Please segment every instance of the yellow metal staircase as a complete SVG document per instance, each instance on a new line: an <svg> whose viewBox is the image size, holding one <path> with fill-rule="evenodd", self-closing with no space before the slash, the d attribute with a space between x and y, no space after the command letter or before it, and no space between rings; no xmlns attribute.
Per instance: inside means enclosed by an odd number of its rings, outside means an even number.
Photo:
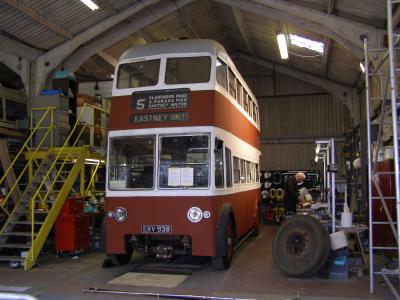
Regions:
<svg viewBox="0 0 400 300"><path fill-rule="evenodd" d="M94 160L104 163L104 157L95 151L88 145L76 146L87 126L79 121L86 108L102 110L85 104L78 117L77 122L62 147L52 147L53 107L42 109L43 113L42 117L31 130L31 134L27 139L19 152L11 163L0 180L0 185L11 176L15 176L15 183L9 187L9 191L4 200L0 203L0 207L8 217L0 231L0 261L13 262L17 261L24 265L24 269L27 270L33 267L65 201L72 190L75 183L79 182L79 190L82 197L85 190L85 160ZM16 176L13 172L13 167L20 158L25 158L26 164L22 171ZM45 129L40 141L35 141L37 147L30 147L33 143L36 131ZM21 191L19 199L15 199L16 191L24 178L27 183L26 187ZM47 140L51 146L47 148L40 147ZM46 118L50 118L50 122L46 122ZM51 124L45 127L41 124ZM89 185L93 184L91 179ZM99 162L96 167L97 172Z"/></svg>

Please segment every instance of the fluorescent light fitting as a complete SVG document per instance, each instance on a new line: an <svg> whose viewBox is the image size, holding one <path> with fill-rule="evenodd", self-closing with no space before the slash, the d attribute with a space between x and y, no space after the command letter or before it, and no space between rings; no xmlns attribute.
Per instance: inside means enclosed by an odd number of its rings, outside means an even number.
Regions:
<svg viewBox="0 0 400 300"><path fill-rule="evenodd" d="M295 35L291 34L289 35L290 43L299 47L305 48L318 52L322 54L324 51L324 43L315 41L305 38Z"/></svg>
<svg viewBox="0 0 400 300"><path fill-rule="evenodd" d="M360 62L360 68L363 74L364 72L365 74L365 67L363 62Z"/></svg>
<svg viewBox="0 0 400 300"><path fill-rule="evenodd" d="M277 33L277 40L280 53L282 59L288 59L288 51L286 39L285 35L283 33L279 33L278 35Z"/></svg>
<svg viewBox="0 0 400 300"><path fill-rule="evenodd" d="M92 10L94 11L95 10L99 8L92 0L79 0L87 6Z"/></svg>

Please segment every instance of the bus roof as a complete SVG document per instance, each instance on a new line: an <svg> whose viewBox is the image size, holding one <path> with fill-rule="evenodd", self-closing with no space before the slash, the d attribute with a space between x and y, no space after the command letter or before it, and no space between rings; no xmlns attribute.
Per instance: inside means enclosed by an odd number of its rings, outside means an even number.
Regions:
<svg viewBox="0 0 400 300"><path fill-rule="evenodd" d="M186 54L191 53L209 53L210 55L214 55L221 54L224 58L228 57L226 51L222 45L215 41L207 39L186 39L182 40L176 40L157 42L152 43L144 45L132 47L122 54L118 62L129 59L138 58L156 55L184 53Z"/></svg>

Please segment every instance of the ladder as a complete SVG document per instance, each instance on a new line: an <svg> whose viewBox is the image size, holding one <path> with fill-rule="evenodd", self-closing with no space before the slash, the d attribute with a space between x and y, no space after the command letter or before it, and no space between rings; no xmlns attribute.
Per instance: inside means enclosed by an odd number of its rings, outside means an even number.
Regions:
<svg viewBox="0 0 400 300"><path fill-rule="evenodd" d="M397 100L397 90L396 86L400 69L396 68L395 56L400 38L393 32L393 6L400 1L387 0L387 27L388 49L368 49L368 38L364 37L364 56L365 78L367 134L368 169L368 193L369 215L369 249L370 293L374 293L375 286L375 276L381 276L397 300L400 296L391 279L393 277L400 278L400 250L399 246L400 218L399 161L398 112L399 104ZM383 251L389 251L397 257L396 267L392 270L381 267L377 272L374 268L376 254ZM378 158L384 145L393 147L393 166L384 171L378 170ZM374 242L375 232L379 226L389 226L392 241L391 245L378 245ZM385 220L378 220L373 211L378 201L384 212ZM388 193L382 185L385 180L394 180L394 191ZM376 139L372 137L373 126L377 129ZM371 147L373 142L375 147Z"/></svg>
<svg viewBox="0 0 400 300"><path fill-rule="evenodd" d="M52 107L42 109L43 115L32 129L31 133L18 153L0 179L0 184L5 182L7 178L14 176L15 181L9 189L8 193L0 205L0 209L6 213L7 219L0 230L0 261L7 262L15 262L21 264L26 271L34 266L39 255L63 205L80 175L79 193L83 196L89 190L85 188L85 161L94 160L98 161L94 173L98 170L100 163L105 164L104 157L87 145L80 145L80 138L89 125L79 121L85 113L85 109L103 109L89 105L85 105L78 116L77 121L64 143L61 147L53 147L51 134L54 127L52 123ZM17 177L13 172L13 167L22 156L26 162L25 166ZM20 191L20 196L16 198L15 191L24 179L28 178L26 187ZM42 130L41 140L36 142L36 146L32 148L34 135L38 130ZM40 147L46 140L50 147ZM88 187L94 183L91 178Z"/></svg>

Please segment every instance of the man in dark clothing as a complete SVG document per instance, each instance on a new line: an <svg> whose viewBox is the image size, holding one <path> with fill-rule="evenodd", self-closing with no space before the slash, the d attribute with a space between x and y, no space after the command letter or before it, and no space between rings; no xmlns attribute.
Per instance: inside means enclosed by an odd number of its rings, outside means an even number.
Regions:
<svg viewBox="0 0 400 300"><path fill-rule="evenodd" d="M285 202L284 200L285 215L297 214L296 213L296 211L298 199L299 195L298 184L304 181L305 177L304 173L300 172L295 175L296 176L290 175L288 176L286 180L285 191Z"/></svg>

